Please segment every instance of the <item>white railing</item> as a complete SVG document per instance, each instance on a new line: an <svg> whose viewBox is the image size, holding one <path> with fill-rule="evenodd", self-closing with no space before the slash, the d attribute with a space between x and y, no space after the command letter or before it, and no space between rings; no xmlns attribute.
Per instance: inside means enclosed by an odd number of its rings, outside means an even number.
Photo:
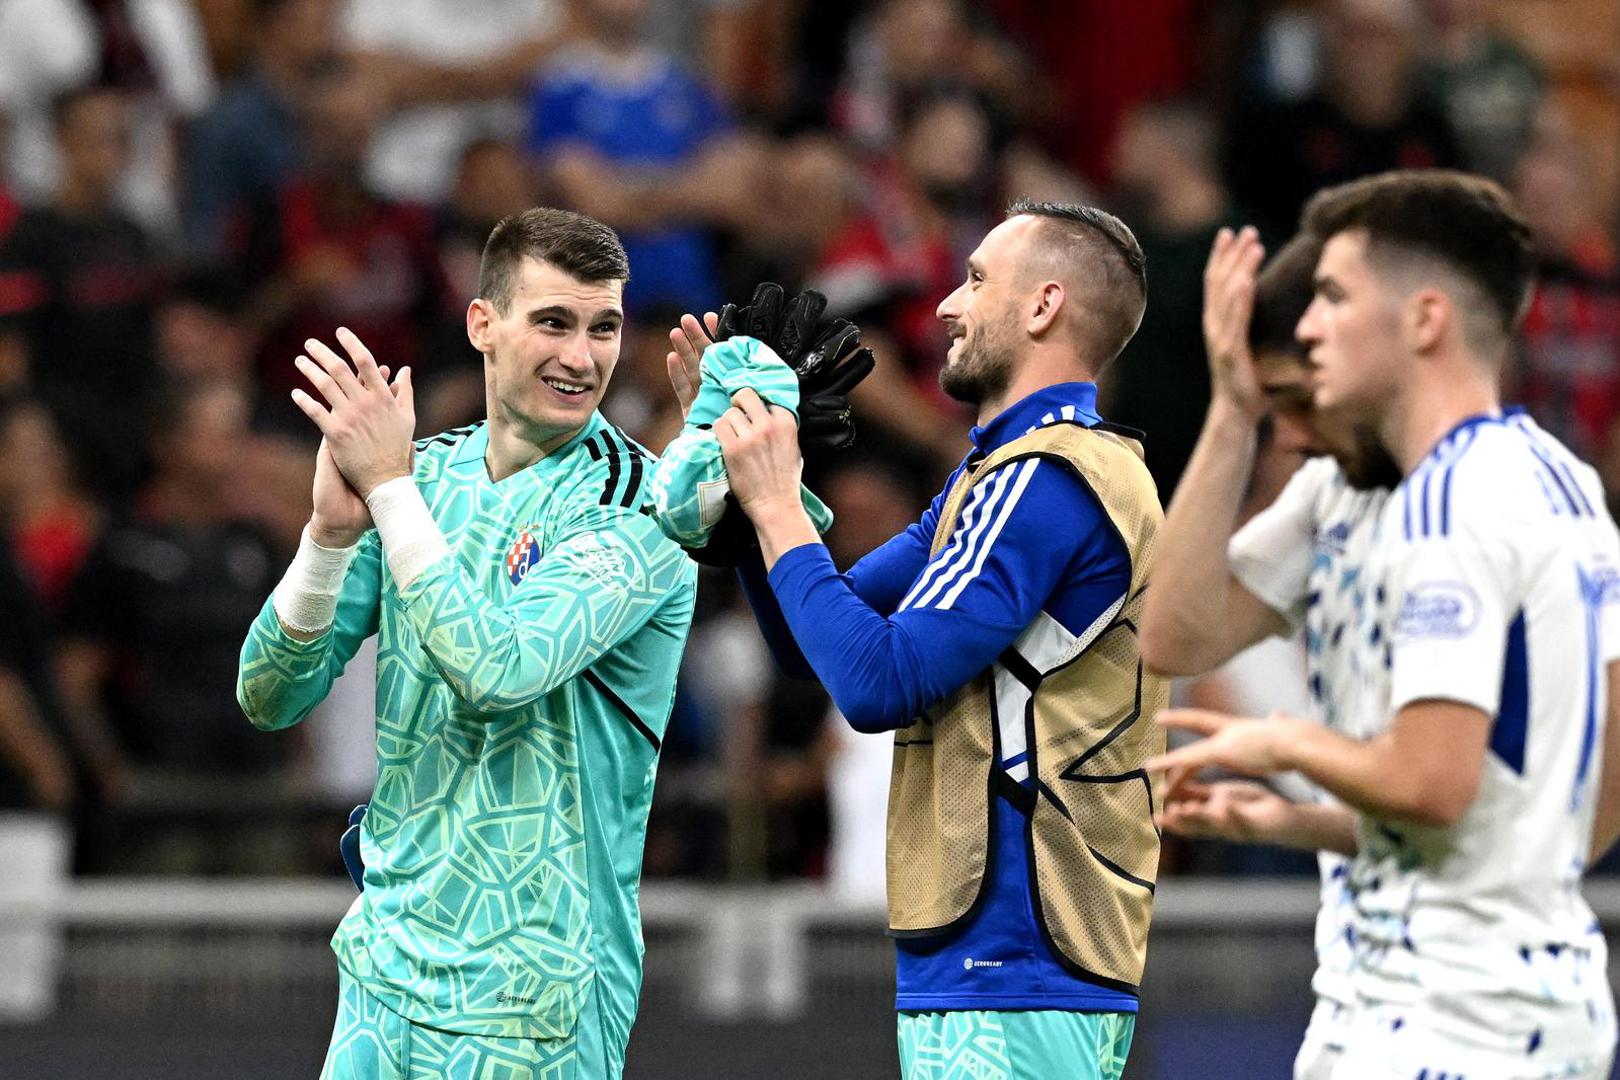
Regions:
<svg viewBox="0 0 1620 1080"><path fill-rule="evenodd" d="M47 909L72 925L314 926L335 924L357 895L348 882L326 879L226 879L141 877L77 879ZM745 919L803 925L882 928L884 916L881 904L846 900L832 890L812 882L739 886L657 881L645 885L640 898L646 924L702 924L722 909L737 908ZM1315 918L1318 896L1316 881L1305 878L1171 878L1159 883L1153 925L1168 929L1213 929L1308 924ZM1589 881L1582 889L1602 923L1620 923L1620 878ZM0 904L0 921L44 909L40 904Z"/></svg>
<svg viewBox="0 0 1620 1080"><path fill-rule="evenodd" d="M718 1020L754 1016L785 1020L801 1015L808 1006L812 976L839 963L822 955L811 937L831 931L879 960L880 972L888 950L883 941L884 914L880 905L847 900L811 882L762 886L729 886L652 882L642 890L642 913L649 935L684 938L680 962L666 967L664 976L680 980L683 999L705 1017ZM213 880L190 878L84 879L71 883L52 903L0 903L0 927L44 920L64 929L91 932L104 942L126 928L132 936L196 931L324 933L334 927L356 896L347 882L322 880ZM1158 890L1154 925L1158 934L1210 935L1286 931L1308 932L1317 908L1317 886L1311 879L1167 879ZM1620 928L1620 879L1589 882L1585 892L1604 924ZM661 959L653 949L648 968Z"/></svg>

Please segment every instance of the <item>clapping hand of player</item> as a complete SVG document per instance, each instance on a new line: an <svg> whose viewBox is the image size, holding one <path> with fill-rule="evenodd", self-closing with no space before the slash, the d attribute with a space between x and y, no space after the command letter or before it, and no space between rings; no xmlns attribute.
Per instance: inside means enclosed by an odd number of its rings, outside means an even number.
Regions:
<svg viewBox="0 0 1620 1080"><path fill-rule="evenodd" d="M694 314L683 315L678 326L670 331L671 349L666 358L666 367L680 406L683 419L689 414L696 397L700 379L702 353L706 347L715 341L718 330L719 314L713 311L705 313L701 322Z"/></svg>
<svg viewBox="0 0 1620 1080"><path fill-rule="evenodd" d="M1204 737L1149 760L1144 767L1150 771L1165 771L1173 777L1191 777L1203 769L1216 768L1250 776L1265 776L1292 769L1285 756L1285 749L1301 730L1309 726L1306 722L1277 713L1265 718L1246 718L1200 709L1167 709L1159 713L1156 722L1166 728L1189 731Z"/></svg>
<svg viewBox="0 0 1620 1080"><path fill-rule="evenodd" d="M1249 336L1257 275L1265 251L1253 227L1246 227L1237 232L1223 228L1216 236L1205 270L1202 324L1214 396L1237 407L1245 416L1257 421L1269 408L1255 366Z"/></svg>
<svg viewBox="0 0 1620 1080"><path fill-rule="evenodd" d="M1206 782L1187 777L1169 787L1164 796L1163 810L1154 817L1160 830L1191 838L1209 838L1246 843L1274 842L1289 831L1296 805L1264 784L1246 780L1225 780Z"/></svg>
<svg viewBox="0 0 1620 1080"><path fill-rule="evenodd" d="M309 526L311 539L320 546L333 549L351 546L373 524L366 503L344 478L333 458L328 442L323 437L318 451L313 494L313 514Z"/></svg>
<svg viewBox="0 0 1620 1080"><path fill-rule="evenodd" d="M292 390L293 401L320 429L324 439L317 460L313 530L318 525L332 541L352 540L371 523L363 501L373 488L393 478L410 474L415 421L413 388L409 368L402 368L390 382L388 367L379 367L369 350L351 331L341 327L336 333L354 367L314 338L305 342L306 353L294 362L325 400L324 405L302 389ZM328 546L318 535L315 542Z"/></svg>

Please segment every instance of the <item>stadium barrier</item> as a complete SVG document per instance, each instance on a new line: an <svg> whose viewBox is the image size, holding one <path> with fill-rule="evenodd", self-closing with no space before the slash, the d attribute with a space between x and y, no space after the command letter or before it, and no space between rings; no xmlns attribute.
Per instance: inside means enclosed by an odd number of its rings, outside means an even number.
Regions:
<svg viewBox="0 0 1620 1080"><path fill-rule="evenodd" d="M326 993L334 971L326 940L356 895L346 882L322 880L129 878L76 880L53 902L0 902L0 929L44 921L66 936L63 986L73 1008L226 1012L235 1000L264 1001L266 991L285 1004ZM882 1001L892 990L892 948L884 936L882 907L846 900L817 883L726 886L658 881L641 891L649 987L704 1020L729 1021L752 1017L780 1021L803 1016L816 987L838 982ZM1154 918L1155 940L1178 940L1178 953L1227 940L1288 940L1292 960L1309 968L1309 952L1296 946L1308 937L1317 907L1317 886L1311 879L1183 879L1162 882ZM1620 926L1620 879L1589 882L1586 893L1605 926ZM1209 961L1220 972L1219 953Z"/></svg>

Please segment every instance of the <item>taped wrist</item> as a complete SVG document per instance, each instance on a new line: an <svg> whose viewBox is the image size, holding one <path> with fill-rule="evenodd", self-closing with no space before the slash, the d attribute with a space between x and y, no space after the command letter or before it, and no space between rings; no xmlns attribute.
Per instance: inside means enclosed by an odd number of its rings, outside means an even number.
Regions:
<svg viewBox="0 0 1620 1080"><path fill-rule="evenodd" d="M306 525L294 558L273 594L273 607L282 625L306 634L318 634L325 631L334 621L338 598L345 575L360 544L338 549L325 548L314 542Z"/></svg>
<svg viewBox="0 0 1620 1080"><path fill-rule="evenodd" d="M379 485L367 496L366 502L380 536L388 566L398 588L403 590L433 563L452 554L449 546L411 477L402 475Z"/></svg>

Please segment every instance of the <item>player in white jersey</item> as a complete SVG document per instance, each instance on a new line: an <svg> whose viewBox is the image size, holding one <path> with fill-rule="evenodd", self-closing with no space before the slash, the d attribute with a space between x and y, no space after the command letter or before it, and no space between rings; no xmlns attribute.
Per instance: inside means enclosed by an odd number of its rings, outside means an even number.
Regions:
<svg viewBox="0 0 1620 1080"><path fill-rule="evenodd" d="M1205 272L1204 329L1212 383L1212 404L1196 449L1172 501L1156 555L1155 581L1142 617L1143 659L1166 675L1202 675L1270 635L1305 638L1313 718L1342 731L1353 686L1349 660L1359 576L1378 510L1399 476L1383 450L1312 409L1309 369L1293 331L1313 295L1312 279L1322 244L1306 233L1289 242L1256 277L1262 249L1253 229L1218 235ZM1180 784L1158 818L1162 828L1182 835L1285 846L1318 852L1323 896L1316 926L1317 969L1310 984L1318 1000L1295 1063L1295 1080L1325 1080L1344 1046L1351 1012L1348 856L1355 851L1355 815L1311 784L1293 783L1286 794L1251 781ZM1271 504L1232 534L1258 451L1258 427L1269 413L1278 448L1311 456ZM1213 538L1231 537L1224 549Z"/></svg>
<svg viewBox="0 0 1620 1080"><path fill-rule="evenodd" d="M1291 718L1241 719L1187 710L1162 713L1160 721L1209 736L1152 764L1177 770L1212 765L1260 775L1297 769L1362 814L1349 883L1354 905L1354 1026L1333 1080L1539 1080L1608 1077L1616 1038L1603 939L1578 889L1582 871L1615 837L1620 770L1603 750L1606 734L1620 728L1608 678L1620 673L1620 544L1595 475L1525 417L1500 411L1495 384L1531 280L1528 234L1506 194L1486 180L1433 171L1387 174L1338 188L1312 202L1305 227L1325 238L1313 302L1298 330L1313 362L1316 406L1371 422L1405 476L1378 515L1352 637L1351 737Z"/></svg>

